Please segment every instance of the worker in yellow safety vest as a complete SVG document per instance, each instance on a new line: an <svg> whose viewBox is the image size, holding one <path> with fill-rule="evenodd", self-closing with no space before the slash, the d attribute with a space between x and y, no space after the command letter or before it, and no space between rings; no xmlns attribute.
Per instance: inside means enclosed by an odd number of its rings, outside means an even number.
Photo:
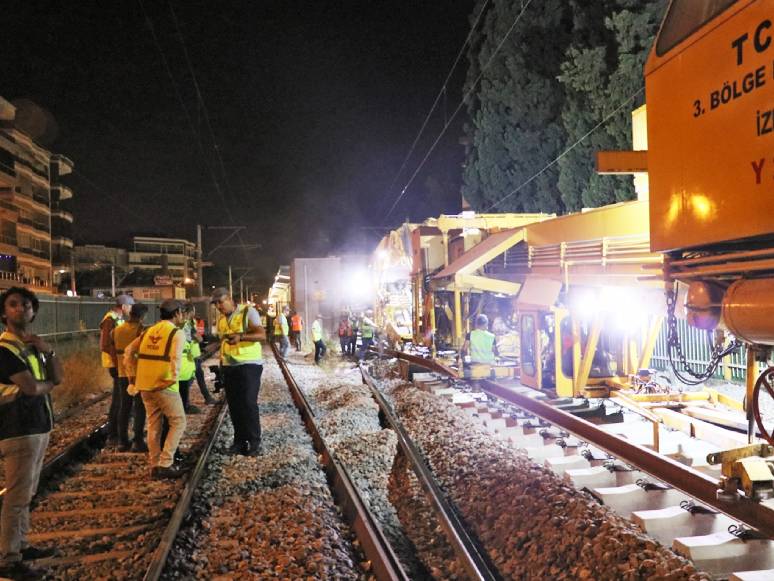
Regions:
<svg viewBox="0 0 774 581"><path fill-rule="evenodd" d="M117 443L119 434L118 425L118 419L121 401L121 389L119 379L115 348L112 339L112 331L123 323L129 316L131 307L135 301L130 295L122 294L116 297L114 307L105 314L100 323L100 345L102 366L107 369L113 381L111 402L108 415L107 430L108 442Z"/></svg>
<svg viewBox="0 0 774 581"><path fill-rule="evenodd" d="M475 328L466 339L461 350L461 355L463 359L466 355L470 355L470 363L491 364L495 362L497 351L494 334L488 331L488 317L483 314L477 315Z"/></svg>
<svg viewBox="0 0 774 581"><path fill-rule="evenodd" d="M367 353L373 343L376 330L376 325L373 319L373 310L368 308L362 317L359 325L361 336L361 350L359 356L360 361L364 360Z"/></svg>
<svg viewBox="0 0 774 581"><path fill-rule="evenodd" d="M312 337L315 348L315 354L314 358L316 364L319 364L320 360L326 355L327 348L324 342L324 335L322 323L322 314L318 313L316 316L311 328Z"/></svg>
<svg viewBox="0 0 774 581"><path fill-rule="evenodd" d="M256 456L260 454L261 434L259 409L257 402L263 368L261 341L267 339L258 312L248 304L236 304L226 288L217 288L212 295L212 301L221 315L217 324L217 330L221 343L221 367L229 412L234 429L234 440L229 453Z"/></svg>
<svg viewBox="0 0 774 581"><path fill-rule="evenodd" d="M0 577L16 579L36 579L44 577L45 571L28 566L27 561L55 556L56 549L43 549L28 545L26 537L29 526L29 506L36 491L53 421L50 391L62 381L62 367L53 349L40 337L29 333L28 327L37 314L39 303L34 293L22 287L13 287L0 294L0 318L7 329L0 336L0 452L4 458L5 471L4 480L6 488L3 495L0 534Z"/></svg>
<svg viewBox="0 0 774 581"><path fill-rule="evenodd" d="M136 303L131 308L128 321L112 330L112 339L117 357L117 367L120 385L121 401L118 418L119 452L129 452L144 453L148 451L144 435L146 416L145 409L141 396L137 394L133 395L128 393L129 381L129 375L123 361L125 350L144 330L143 319L148 309L147 305ZM133 441L129 442L128 433L129 419L133 414Z"/></svg>
<svg viewBox="0 0 774 581"><path fill-rule="evenodd" d="M134 387L141 395L147 414L149 458L152 479L179 478L183 472L173 465L175 454L186 426L185 410L179 392L178 381L181 371L185 337L181 327L184 320L183 305L179 300L167 299L160 306L160 321L149 328L125 349L124 361ZM163 448L161 443L164 417L168 424L168 433L164 439Z"/></svg>

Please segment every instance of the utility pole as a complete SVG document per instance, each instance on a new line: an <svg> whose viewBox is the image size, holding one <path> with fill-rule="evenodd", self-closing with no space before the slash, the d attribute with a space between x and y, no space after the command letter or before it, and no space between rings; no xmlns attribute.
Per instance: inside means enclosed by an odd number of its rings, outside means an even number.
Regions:
<svg viewBox="0 0 774 581"><path fill-rule="evenodd" d="M115 265L114 261L111 265L111 295L114 299L116 295L116 286L115 269Z"/></svg>
<svg viewBox="0 0 774 581"><path fill-rule="evenodd" d="M204 296L203 277L203 258L202 235L202 226L197 223L197 270L198 292L198 296Z"/></svg>
<svg viewBox="0 0 774 581"><path fill-rule="evenodd" d="M228 270L228 282L229 294L233 299L233 288L232 273L232 269L231 265L229 265Z"/></svg>
<svg viewBox="0 0 774 581"><path fill-rule="evenodd" d="M244 303L244 291L243 278L240 277L239 281L240 289L240 303Z"/></svg>

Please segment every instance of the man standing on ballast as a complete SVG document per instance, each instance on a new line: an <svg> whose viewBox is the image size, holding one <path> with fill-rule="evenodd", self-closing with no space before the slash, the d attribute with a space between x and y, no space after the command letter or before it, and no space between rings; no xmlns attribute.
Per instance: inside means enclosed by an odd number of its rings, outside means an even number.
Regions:
<svg viewBox="0 0 774 581"><path fill-rule="evenodd" d="M234 430L234 442L229 452L255 457L260 454L260 441L261 435L259 411L257 402L263 368L261 341L266 339L265 331L261 326L259 313L248 304L237 305L226 288L219 288L212 293L212 302L221 314L217 326L217 331L221 341L220 355L228 407Z"/></svg>

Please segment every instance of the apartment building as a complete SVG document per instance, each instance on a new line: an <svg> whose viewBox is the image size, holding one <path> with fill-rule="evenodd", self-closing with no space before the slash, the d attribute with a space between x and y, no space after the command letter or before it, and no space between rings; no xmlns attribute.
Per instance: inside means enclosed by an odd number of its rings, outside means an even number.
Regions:
<svg viewBox="0 0 774 581"><path fill-rule="evenodd" d="M64 156L52 153L15 126L16 107L0 96L0 289L22 283L38 292L53 292L61 278L72 270L72 232L73 216L66 208L66 201L73 196L72 190L59 180L73 171L73 163Z"/></svg>
<svg viewBox="0 0 774 581"><path fill-rule="evenodd" d="M196 267L196 244L184 239L179 239L156 237L134 236L132 243L132 248L129 252L129 268L140 271L150 271L159 278L156 284L163 284L170 282L175 285L190 286L195 285L197 276Z"/></svg>

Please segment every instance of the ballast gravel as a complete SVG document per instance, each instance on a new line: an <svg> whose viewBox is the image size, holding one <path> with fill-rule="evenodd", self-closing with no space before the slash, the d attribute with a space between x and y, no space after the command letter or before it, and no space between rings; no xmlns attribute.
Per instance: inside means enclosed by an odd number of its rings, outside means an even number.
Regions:
<svg viewBox="0 0 774 581"><path fill-rule="evenodd" d="M233 428L226 418L192 504L190 521L178 536L164 574L166 579L317 579L357 580L370 578L360 563L362 558L334 503L324 474L312 446L312 442L291 399L288 389L277 365L269 355L265 361L260 398L262 433L262 455L252 458L225 454L233 439Z"/></svg>
<svg viewBox="0 0 774 581"><path fill-rule="evenodd" d="M318 367L298 355L290 355L290 369L297 383L303 390L315 415L322 434L332 451L346 468L364 501L378 522L409 577L413 579L459 579L457 562L443 532L438 526L419 486L403 471L409 485L397 496L390 495L390 480L397 454L397 435L390 429L383 429L380 424L378 405L373 398L369 388L363 384L359 368L346 360Z"/></svg>
<svg viewBox="0 0 774 581"><path fill-rule="evenodd" d="M524 454L504 446L448 401L419 390L414 385L393 381L385 381L385 390L401 420L413 439L423 450L436 476L468 526L476 534L503 577L509 579L561 579L694 581L711 578L684 559L644 534L634 525L608 508L600 505L588 494L577 491L546 468L530 461Z"/></svg>

